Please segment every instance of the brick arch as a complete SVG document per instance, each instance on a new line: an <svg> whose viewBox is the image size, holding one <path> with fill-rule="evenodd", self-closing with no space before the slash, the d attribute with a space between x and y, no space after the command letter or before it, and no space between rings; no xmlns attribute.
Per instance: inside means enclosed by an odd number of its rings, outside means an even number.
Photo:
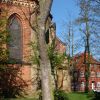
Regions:
<svg viewBox="0 0 100 100"><path fill-rule="evenodd" d="M7 11L7 17L9 20L10 16L11 16L15 14L20 20L22 24L22 37L23 51L23 56L22 54L23 58L22 56L23 60L22 58L23 62L27 62L27 61L29 58L31 52L30 51L29 42L30 44L32 34L32 30L29 24L29 23L28 19L30 14L29 9L28 7L20 7L12 5L9 5L7 9L8 13Z"/></svg>
<svg viewBox="0 0 100 100"><path fill-rule="evenodd" d="M8 29L10 36L10 41L8 45L9 55L9 56L11 59L22 60L23 50L22 51L23 47L22 38L23 37L22 34L22 23L20 19L20 16L17 14L15 13L11 15L8 19L8 23L7 27L8 25Z"/></svg>
<svg viewBox="0 0 100 100"><path fill-rule="evenodd" d="M8 18L8 22L9 24L9 20L14 17L16 17L18 20L21 26L21 31L22 37L23 39L23 21L22 16L17 13L13 13L9 15Z"/></svg>
<svg viewBox="0 0 100 100"><path fill-rule="evenodd" d="M12 13L8 18L8 22L10 18L11 19L13 17L19 18L18 19L22 25L22 20L21 16L17 13Z"/></svg>

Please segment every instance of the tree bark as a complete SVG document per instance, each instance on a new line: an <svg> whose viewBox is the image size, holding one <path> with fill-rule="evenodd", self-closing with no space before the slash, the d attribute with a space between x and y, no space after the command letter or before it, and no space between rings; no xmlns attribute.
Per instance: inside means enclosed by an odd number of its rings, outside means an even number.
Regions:
<svg viewBox="0 0 100 100"><path fill-rule="evenodd" d="M38 41L39 39L38 43L39 41L39 48L38 46L39 50L40 58L40 63L41 75L42 89L42 99L45 100L52 100L51 97L52 93L51 95L51 69L50 71L51 67L50 62L48 57L46 45L44 35L45 32L44 29L40 28L39 31ZM43 26L42 23L41 25Z"/></svg>
<svg viewBox="0 0 100 100"><path fill-rule="evenodd" d="M46 22L49 15L52 3L53 0L39 0L40 11L37 22L38 30L37 28L38 34L37 33L38 37L38 45L40 57L40 61L41 77L42 93L42 100L53 100L52 84L51 83L51 66L47 51L46 43L45 39L45 35L46 29L45 30L46 24Z"/></svg>

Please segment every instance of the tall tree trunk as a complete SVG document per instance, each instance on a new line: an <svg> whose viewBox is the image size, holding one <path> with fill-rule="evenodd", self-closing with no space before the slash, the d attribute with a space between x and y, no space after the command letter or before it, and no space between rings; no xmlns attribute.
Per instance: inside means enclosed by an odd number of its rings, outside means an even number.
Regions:
<svg viewBox="0 0 100 100"><path fill-rule="evenodd" d="M85 36L84 35L85 42L84 40L85 44L85 51L84 56L85 70L85 78L86 82L85 87L85 92L88 92L89 90L89 75L90 71L89 73L90 63L90 45L89 40L90 42L90 38L91 32L90 34L91 30L91 27L92 29L91 24L91 19L92 21L91 17L92 19L91 15L92 17L91 8L91 0L77 0L79 1L80 9L80 14L79 23L82 25L81 32L83 32Z"/></svg>
<svg viewBox="0 0 100 100"><path fill-rule="evenodd" d="M38 45L40 57L40 63L41 75L42 91L42 100L53 100L52 84L51 81L51 67L50 62L47 51L46 43L45 38L45 34L46 30L45 28L46 22L50 12L52 3L53 0L39 0L40 12L39 16L38 17L37 23L38 27L37 32L38 30Z"/></svg>
<svg viewBox="0 0 100 100"><path fill-rule="evenodd" d="M88 36L86 41L87 43L85 50L86 48L85 53L85 67L86 65L85 70L85 77L86 83L85 88L85 92L88 92L89 90L89 82L90 70L89 72L90 66L90 51L89 47L90 49L89 42L89 38ZM87 55L87 53L88 53L88 54Z"/></svg>
<svg viewBox="0 0 100 100"><path fill-rule="evenodd" d="M50 67L51 67L47 52L45 40L44 36L43 32L44 34L44 29L40 28L39 32L40 30L39 35L39 47L40 59L40 63L41 75L42 89L42 99L45 100L52 100L51 97L52 93L51 95L51 72Z"/></svg>
<svg viewBox="0 0 100 100"><path fill-rule="evenodd" d="M88 92L89 90L89 75L90 77L89 73L90 74L89 68L90 70L90 45L89 41L90 39L89 26L87 20L85 24L86 24L86 35L85 33L86 37L86 41L84 42L86 42L85 51L85 65L86 63L85 67L86 65L85 72L85 77L86 83L85 88L85 92Z"/></svg>

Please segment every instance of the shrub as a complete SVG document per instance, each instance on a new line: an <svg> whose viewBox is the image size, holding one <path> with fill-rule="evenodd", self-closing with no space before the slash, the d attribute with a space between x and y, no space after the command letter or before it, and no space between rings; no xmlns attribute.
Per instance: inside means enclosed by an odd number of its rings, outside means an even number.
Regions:
<svg viewBox="0 0 100 100"><path fill-rule="evenodd" d="M68 100L68 97L66 93L62 90L56 90L54 93L54 100Z"/></svg>
<svg viewBox="0 0 100 100"><path fill-rule="evenodd" d="M27 87L27 83L22 79L20 70L20 66L18 66L14 67L13 65L9 65L5 64L6 65L1 65L4 67L0 68L0 96L6 98L12 98L17 96L21 96L23 92L24 94L25 92L24 88Z"/></svg>
<svg viewBox="0 0 100 100"><path fill-rule="evenodd" d="M94 91L89 91L87 95L90 100L94 100L95 96L95 95Z"/></svg>
<svg viewBox="0 0 100 100"><path fill-rule="evenodd" d="M100 98L100 92L94 92L95 94L95 99L93 100L99 100Z"/></svg>

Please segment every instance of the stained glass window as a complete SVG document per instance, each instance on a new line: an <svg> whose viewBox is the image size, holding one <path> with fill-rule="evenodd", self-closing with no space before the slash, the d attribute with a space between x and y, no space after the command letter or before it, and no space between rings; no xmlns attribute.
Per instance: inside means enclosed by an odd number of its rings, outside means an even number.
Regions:
<svg viewBox="0 0 100 100"><path fill-rule="evenodd" d="M10 39L8 40L10 40L8 45L9 51L9 57L11 58L18 59L22 59L22 36L21 32L22 34L21 22L18 17L14 14L15 15L13 15L9 18L8 25L8 29L10 37Z"/></svg>

